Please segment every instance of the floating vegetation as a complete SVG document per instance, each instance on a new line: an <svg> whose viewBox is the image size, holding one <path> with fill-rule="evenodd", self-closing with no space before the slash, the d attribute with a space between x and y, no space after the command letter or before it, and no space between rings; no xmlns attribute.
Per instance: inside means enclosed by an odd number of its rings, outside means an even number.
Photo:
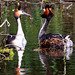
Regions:
<svg viewBox="0 0 75 75"><path fill-rule="evenodd" d="M0 62L4 60L13 60L14 53L12 48L10 49L6 48L2 49L0 47Z"/></svg>

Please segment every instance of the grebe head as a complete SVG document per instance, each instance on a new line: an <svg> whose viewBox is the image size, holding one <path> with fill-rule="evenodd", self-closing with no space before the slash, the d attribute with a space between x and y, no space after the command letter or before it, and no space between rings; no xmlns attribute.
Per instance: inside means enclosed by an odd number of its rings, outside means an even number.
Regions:
<svg viewBox="0 0 75 75"><path fill-rule="evenodd" d="M19 7L19 8L15 10L14 15L14 16L17 20L21 15L24 15L31 16L31 15L27 13L20 9L22 7Z"/></svg>
<svg viewBox="0 0 75 75"><path fill-rule="evenodd" d="M50 5L46 5L44 9L44 13L40 16L43 18L48 18L49 16L53 16L54 15L52 11L53 8L54 10L54 7L52 5L48 6Z"/></svg>

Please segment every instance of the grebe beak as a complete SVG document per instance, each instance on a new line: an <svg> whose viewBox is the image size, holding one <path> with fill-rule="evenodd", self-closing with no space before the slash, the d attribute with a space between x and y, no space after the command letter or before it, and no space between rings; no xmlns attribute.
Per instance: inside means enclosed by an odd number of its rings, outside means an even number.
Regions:
<svg viewBox="0 0 75 75"><path fill-rule="evenodd" d="M23 12L24 15L31 16L31 15L25 12Z"/></svg>

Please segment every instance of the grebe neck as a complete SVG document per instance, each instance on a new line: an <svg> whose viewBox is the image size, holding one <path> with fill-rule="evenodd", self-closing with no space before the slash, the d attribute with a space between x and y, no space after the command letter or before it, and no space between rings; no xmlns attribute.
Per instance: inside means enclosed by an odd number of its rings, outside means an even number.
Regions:
<svg viewBox="0 0 75 75"><path fill-rule="evenodd" d="M18 29L17 34L23 34L23 32L20 19L19 17L17 20L18 25Z"/></svg>
<svg viewBox="0 0 75 75"><path fill-rule="evenodd" d="M40 30L39 35L39 42L40 40L44 34L46 34L47 29L49 22L52 17L53 16L49 16L46 20L45 18L45 21Z"/></svg>

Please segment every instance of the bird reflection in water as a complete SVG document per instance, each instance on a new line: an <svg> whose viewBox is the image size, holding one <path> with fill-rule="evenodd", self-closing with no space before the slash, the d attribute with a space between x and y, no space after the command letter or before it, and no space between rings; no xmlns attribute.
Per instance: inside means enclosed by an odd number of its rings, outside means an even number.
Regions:
<svg viewBox="0 0 75 75"><path fill-rule="evenodd" d="M23 74L24 75L26 73L22 71L25 71L25 69L21 68L21 64L24 51L17 51L18 53L18 67L14 70L16 70L16 75L20 75Z"/></svg>
<svg viewBox="0 0 75 75"><path fill-rule="evenodd" d="M39 57L41 62L43 65L43 66L46 70L46 75L54 75L58 74L56 75L60 74L64 74L65 75L66 73L66 60L70 60L70 56L72 55L73 50L72 46L71 48L66 48L65 53L64 50L62 50L58 49L58 50L54 48L40 48L38 49L39 53L38 51L39 55Z"/></svg>

